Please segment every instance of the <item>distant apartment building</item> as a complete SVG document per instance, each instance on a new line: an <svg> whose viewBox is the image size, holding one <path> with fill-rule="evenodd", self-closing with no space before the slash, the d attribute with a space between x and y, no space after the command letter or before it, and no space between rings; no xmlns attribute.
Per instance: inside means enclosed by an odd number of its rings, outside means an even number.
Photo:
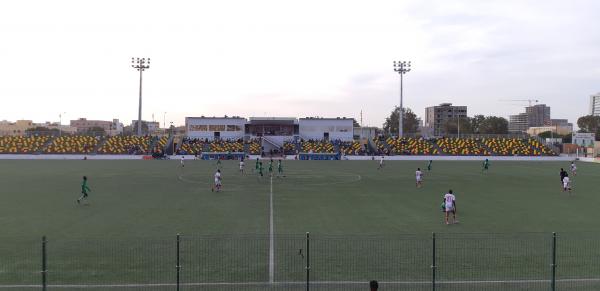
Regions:
<svg viewBox="0 0 600 291"><path fill-rule="evenodd" d="M446 134L445 132L444 125L450 120L467 117L467 106L453 106L452 103L443 103L438 106L433 106L425 108L425 128L426 128L436 136L440 136Z"/></svg>
<svg viewBox="0 0 600 291"><path fill-rule="evenodd" d="M568 119L550 119L548 123L545 125L552 126L571 126L572 128L573 124L569 122L568 123Z"/></svg>
<svg viewBox="0 0 600 291"><path fill-rule="evenodd" d="M149 135L155 133L160 130L160 122L152 121L146 121L142 120L142 127L144 124L147 125ZM132 120L131 127L133 132L136 133L137 133L137 125L138 121L136 120Z"/></svg>
<svg viewBox="0 0 600 291"><path fill-rule="evenodd" d="M598 116L600 116L600 92L590 96L590 106L589 115Z"/></svg>
<svg viewBox="0 0 600 291"><path fill-rule="evenodd" d="M37 127L50 129L51 130L58 130L59 132L71 134L77 132L76 128L66 125L62 125L57 122L33 123L32 120L18 120L15 122L11 122L4 120L0 122L0 136L7 136L5 135L18 136L25 135L29 129L33 129ZM42 134L42 131L38 132ZM29 133L35 133L34 131Z"/></svg>
<svg viewBox="0 0 600 291"><path fill-rule="evenodd" d="M521 113L516 115L509 115L509 132L516 133L525 132L531 127L540 127L549 125L551 123L550 112L550 107L543 104L536 104L538 105L529 106L525 108L525 113Z"/></svg>
<svg viewBox="0 0 600 291"><path fill-rule="evenodd" d="M0 121L0 136L9 135L13 136L24 135L26 130L34 126L32 121L30 120L18 120L15 122L10 122L6 120L2 120L4 121Z"/></svg>
<svg viewBox="0 0 600 291"><path fill-rule="evenodd" d="M77 133L87 132L94 128L102 128L106 132L113 133L118 133L122 132L123 126L118 119L113 119L112 121L96 120L88 120L85 118L78 118L80 119L70 121L70 126L77 128Z"/></svg>
<svg viewBox="0 0 600 291"><path fill-rule="evenodd" d="M528 114L526 113L519 113L521 114L514 115L510 115L509 118L509 126L508 128L509 132L517 133L518 132L526 132L529 127L528 118Z"/></svg>
<svg viewBox="0 0 600 291"><path fill-rule="evenodd" d="M539 104L535 105L526 107L526 113L528 116L528 123L529 127L536 127L543 126L549 123L551 118L550 117L550 107L543 104Z"/></svg>

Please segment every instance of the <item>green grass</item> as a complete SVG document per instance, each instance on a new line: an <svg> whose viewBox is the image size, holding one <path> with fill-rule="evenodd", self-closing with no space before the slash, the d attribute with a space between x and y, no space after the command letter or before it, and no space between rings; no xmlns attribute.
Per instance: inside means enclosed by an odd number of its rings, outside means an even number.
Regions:
<svg viewBox="0 0 600 291"><path fill-rule="evenodd" d="M431 279L432 248L431 233L437 233L436 249L439 280L527 280L550 279L551 232L557 232L558 278L597 278L600 271L600 238L598 217L600 164L578 163L579 175L573 177L574 195L561 192L557 170L569 167L565 162L492 162L489 173L482 173L480 162L435 161L431 172L425 171L424 188L415 189L414 172L417 167L425 168L426 162L387 161L384 170L377 170L377 161L284 161L286 177L272 179L275 241L275 282L302 282L305 278L305 232L311 232L311 278L317 281L365 281L375 278L382 281L427 281ZM49 284L174 283L176 234L181 233L181 281L186 282L268 282L270 178L258 179L251 171L255 163L247 162L247 175L238 174L236 162L228 161L223 164L223 193L212 193L210 189L215 162L187 160L185 169L181 170L177 161L18 161L2 160L0 164L2 194L0 204L0 284L40 284L41 236L48 235ZM441 285L441 290L547 290L547 282L526 282L519 285ZM446 226L439 207L444 193L453 188L457 198L459 224ZM91 189L89 206L76 205L82 175L88 175ZM559 286L572 290L597 290L599 282L561 282ZM264 286L222 287L218 290L263 290ZM416 284L410 290L429 290L430 286ZM351 290L349 286L330 286L324 289ZM293 291L302 287L293 285L279 288ZM186 290L205 290L200 287L188 286Z"/></svg>

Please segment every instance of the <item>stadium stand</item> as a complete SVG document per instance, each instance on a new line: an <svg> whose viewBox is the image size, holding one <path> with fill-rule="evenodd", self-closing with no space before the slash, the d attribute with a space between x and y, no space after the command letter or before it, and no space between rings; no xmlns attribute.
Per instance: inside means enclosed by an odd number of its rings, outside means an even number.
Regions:
<svg viewBox="0 0 600 291"><path fill-rule="evenodd" d="M555 156L557 155L553 150L536 140L528 140L533 149L533 151L534 155L549 156Z"/></svg>
<svg viewBox="0 0 600 291"><path fill-rule="evenodd" d="M32 136L28 137L20 136L5 136L0 138L0 154L30 154L35 153L40 151L45 144L51 137L45 136Z"/></svg>
<svg viewBox="0 0 600 291"><path fill-rule="evenodd" d="M283 143L284 153L288 155L293 155L297 153L297 143L291 142L292 141L287 141Z"/></svg>
<svg viewBox="0 0 600 291"><path fill-rule="evenodd" d="M549 156L556 155L551 149L534 139L504 138L484 138L480 139L474 138L441 138L428 140L413 138L402 138L398 139L390 138L380 138L374 140L377 149L379 154L406 155L439 155L482 156L491 156L495 155L502 156Z"/></svg>
<svg viewBox="0 0 600 291"><path fill-rule="evenodd" d="M391 150L391 154L402 155L437 155L439 154L438 150L434 148L433 144L427 140L420 138L410 138L404 137L402 138L388 138L383 141L379 140L375 142L379 150L386 149L386 145Z"/></svg>
<svg viewBox="0 0 600 291"><path fill-rule="evenodd" d="M106 141L98 151L99 154L144 154L148 153L149 148L152 138L151 136L112 136Z"/></svg>
<svg viewBox="0 0 600 291"><path fill-rule="evenodd" d="M206 151L208 150L204 147L209 143L205 140L200 139L196 139L184 138L183 142L181 146L178 151L179 154L186 154L190 155L204 152L202 151Z"/></svg>
<svg viewBox="0 0 600 291"><path fill-rule="evenodd" d="M243 140L239 139L237 140L213 140L210 144L210 152L244 152L244 145Z"/></svg>
<svg viewBox="0 0 600 291"><path fill-rule="evenodd" d="M491 153L481 144L479 139L467 138L441 138L437 139L436 143L443 153L449 155L474 156L491 155Z"/></svg>
<svg viewBox="0 0 600 291"><path fill-rule="evenodd" d="M335 144L339 147L339 151L343 153L345 155L363 155L366 153L363 146L357 141L353 141L351 142L336 142Z"/></svg>
<svg viewBox="0 0 600 291"><path fill-rule="evenodd" d="M64 136L58 137L52 140L52 141L44 151L44 153L51 154L88 154L93 152L96 146L99 142L100 138L89 136L80 136L76 135L74 136Z"/></svg>
<svg viewBox="0 0 600 291"><path fill-rule="evenodd" d="M160 137L162 138L157 139L152 151L154 153L164 152L165 149L168 141L170 139L166 136Z"/></svg>
<svg viewBox="0 0 600 291"><path fill-rule="evenodd" d="M249 154L256 155L260 155L261 153L261 145L259 140L257 139L252 139L247 142L248 144L248 148Z"/></svg>
<svg viewBox="0 0 600 291"><path fill-rule="evenodd" d="M483 139L483 144L489 148L493 153L494 155L505 156L551 156L556 154L551 150L537 141L533 139L505 138L489 138L487 139Z"/></svg>
<svg viewBox="0 0 600 291"><path fill-rule="evenodd" d="M334 153L334 146L331 142L327 141L306 140L308 141L301 141L301 148L302 148L301 152L308 153Z"/></svg>

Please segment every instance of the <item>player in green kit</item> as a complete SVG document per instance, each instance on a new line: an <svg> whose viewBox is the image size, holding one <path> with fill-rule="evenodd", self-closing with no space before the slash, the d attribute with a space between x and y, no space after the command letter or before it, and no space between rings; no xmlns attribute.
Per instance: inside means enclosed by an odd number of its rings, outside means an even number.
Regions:
<svg viewBox="0 0 600 291"><path fill-rule="evenodd" d="M260 177L263 177L263 166L262 162L263 161L259 162L259 167L258 169Z"/></svg>
<svg viewBox="0 0 600 291"><path fill-rule="evenodd" d="M489 160L486 158L484 162L482 172L485 172L483 171L487 172L489 169Z"/></svg>
<svg viewBox="0 0 600 291"><path fill-rule="evenodd" d="M273 173L273 159L270 159L268 170L271 177L272 177Z"/></svg>
<svg viewBox="0 0 600 291"><path fill-rule="evenodd" d="M427 167L427 170L430 171L431 171L432 167L432 160L429 160Z"/></svg>
<svg viewBox="0 0 600 291"><path fill-rule="evenodd" d="M279 176L286 177L284 176L283 176L283 172L282 161L280 160L278 160L278 166L277 164L278 172L278 176L276 177L281 177Z"/></svg>
<svg viewBox="0 0 600 291"><path fill-rule="evenodd" d="M83 180L81 186L81 190L82 196L76 200L79 205L83 199L86 199L87 201L88 193L89 192L91 192L91 190L87 185L87 177L85 176L83 176Z"/></svg>
<svg viewBox="0 0 600 291"><path fill-rule="evenodd" d="M256 162L254 171L257 172L258 172L259 168L259 158L256 158Z"/></svg>
<svg viewBox="0 0 600 291"><path fill-rule="evenodd" d="M221 167L221 158L219 157L217 157L217 161L216 165L217 169L220 169Z"/></svg>

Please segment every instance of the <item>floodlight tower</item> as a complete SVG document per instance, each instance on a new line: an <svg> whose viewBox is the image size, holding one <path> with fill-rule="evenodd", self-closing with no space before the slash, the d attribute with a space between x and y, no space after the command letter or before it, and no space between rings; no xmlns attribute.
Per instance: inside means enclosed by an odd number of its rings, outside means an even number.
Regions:
<svg viewBox="0 0 600 291"><path fill-rule="evenodd" d="M411 69L411 63L409 60L408 62L404 61L394 61L394 71L398 73L400 76L400 99L399 122L399 129L398 133L400 134L398 136L399 138L403 137L403 75L410 71Z"/></svg>
<svg viewBox="0 0 600 291"><path fill-rule="evenodd" d="M135 60L132 56L131 61L131 67L138 70L140 72L139 93L139 107L138 116L137 131L137 135L140 136L142 135L142 74L145 70L150 68L150 58L135 58Z"/></svg>

